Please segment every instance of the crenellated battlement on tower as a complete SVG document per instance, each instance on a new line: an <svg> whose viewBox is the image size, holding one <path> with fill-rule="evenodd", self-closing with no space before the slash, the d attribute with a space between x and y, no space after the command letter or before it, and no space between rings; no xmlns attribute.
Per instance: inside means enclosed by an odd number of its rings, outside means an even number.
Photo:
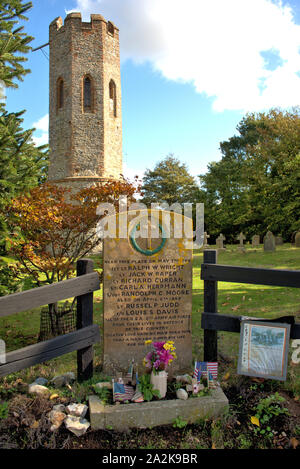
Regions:
<svg viewBox="0 0 300 469"><path fill-rule="evenodd" d="M86 22L82 21L82 17L80 12L70 12L66 17L64 21L61 17L55 18L50 24L49 28L52 33L58 32L63 33L70 27L85 30L89 29L91 30L99 28L103 22L106 26L107 33L112 35L117 34L118 36L119 30L114 23L110 21L106 21L104 17L100 14L90 14L90 22Z"/></svg>

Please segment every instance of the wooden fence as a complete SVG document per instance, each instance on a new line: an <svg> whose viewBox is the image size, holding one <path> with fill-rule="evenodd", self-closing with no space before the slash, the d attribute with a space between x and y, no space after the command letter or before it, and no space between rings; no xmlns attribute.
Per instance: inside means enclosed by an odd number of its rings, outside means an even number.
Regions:
<svg viewBox="0 0 300 469"><path fill-rule="evenodd" d="M93 324L93 292L100 288L99 274L93 270L93 261L88 259L82 259L77 262L77 277L75 278L23 292L5 296L0 298L0 317L6 316L38 307L47 304L52 304L61 300L77 296L77 330L67 334L10 352L6 354L6 363L0 365L0 377L46 361L77 350L77 362L78 380L83 381L90 378L93 373L93 344L100 342L100 333L98 325ZM217 331L240 332L241 317L235 316L218 314L217 297L217 281L291 287L300 287L300 271L279 270L241 267L222 265L217 264L217 250L204 250L204 262L201 267L201 277L204 281L204 312L202 316L202 327L204 331L204 361L217 361ZM294 323L294 317L290 316L281 320L288 320L291 324L291 339L300 338L300 324Z"/></svg>
<svg viewBox="0 0 300 469"><path fill-rule="evenodd" d="M235 316L218 314L218 306L217 302L218 290L218 281L277 286L300 288L300 270L293 270L266 269L221 265L217 264L217 250L204 250L204 262L201 266L201 277L204 281L204 313L202 313L202 320L201 325L204 330L204 361L217 361L217 331L240 332L241 317ZM295 323L293 316L275 319L276 321L287 322L291 323L291 330L290 339L300 339L300 323Z"/></svg>
<svg viewBox="0 0 300 469"><path fill-rule="evenodd" d="M4 376L77 350L77 377L80 382L92 377L93 371L93 344L100 341L99 325L93 324L93 292L100 288L99 274L93 270L93 261L88 259L82 259L77 262L77 277L50 285L45 286L26 291L5 296L0 298L0 317L6 316L48 304L52 304L71 297L77 297L77 330L73 332L10 352L6 354L6 362L0 366L0 376Z"/></svg>

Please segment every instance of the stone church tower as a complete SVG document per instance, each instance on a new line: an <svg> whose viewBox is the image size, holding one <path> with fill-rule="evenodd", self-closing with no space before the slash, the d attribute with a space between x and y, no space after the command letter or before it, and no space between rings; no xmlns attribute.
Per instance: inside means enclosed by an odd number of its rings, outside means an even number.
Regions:
<svg viewBox="0 0 300 469"><path fill-rule="evenodd" d="M50 74L49 144L50 148L50 163L48 180L77 190L108 179L120 179L122 172L122 140L121 93L119 42L119 29L112 23L107 21L100 15L92 14L90 22L83 22L80 13L69 13L64 23L60 17L51 22L49 29Z"/></svg>

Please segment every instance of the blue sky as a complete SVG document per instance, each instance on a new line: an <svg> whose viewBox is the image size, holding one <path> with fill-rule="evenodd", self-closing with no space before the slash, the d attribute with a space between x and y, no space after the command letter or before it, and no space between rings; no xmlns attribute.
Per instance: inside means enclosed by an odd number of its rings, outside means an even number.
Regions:
<svg viewBox="0 0 300 469"><path fill-rule="evenodd" d="M33 9L28 13L29 21L25 23L26 32L36 38L31 44L33 48L48 42L48 24L59 15L64 19L68 10L81 11L84 19L89 20L89 13L101 13L106 19L114 22L120 29L123 131L124 174L132 177L135 173L142 175L145 168L151 168L167 154L172 153L186 164L193 175L205 173L208 162L220 160L219 143L235 134L237 125L246 113L264 111L276 106L287 108L300 104L300 0L281 1L255 0L33 0ZM37 127L35 135L37 144L47 142L49 73L46 47L44 53L37 51L29 54L27 65L31 70L17 90L7 90L7 107L9 111L26 109L24 128Z"/></svg>

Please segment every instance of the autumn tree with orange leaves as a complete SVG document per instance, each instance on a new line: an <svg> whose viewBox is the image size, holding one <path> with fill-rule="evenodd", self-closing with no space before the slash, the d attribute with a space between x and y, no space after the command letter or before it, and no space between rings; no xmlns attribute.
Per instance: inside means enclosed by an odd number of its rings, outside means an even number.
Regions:
<svg viewBox="0 0 300 469"><path fill-rule="evenodd" d="M7 247L17 260L20 275L28 274L35 281L38 286L63 280L70 277L75 268L75 263L77 259L85 256L97 247L101 241L94 233L98 222L104 215L96 213L99 204L104 202L113 204L117 213L119 206L119 198L126 195L128 202L133 202L136 194L141 191L137 178L134 183L124 180L107 182L97 186L83 189L75 194L69 190L50 183L46 183L32 189L28 193L14 199L8 208L8 224L10 228L10 236L7 240Z"/></svg>

